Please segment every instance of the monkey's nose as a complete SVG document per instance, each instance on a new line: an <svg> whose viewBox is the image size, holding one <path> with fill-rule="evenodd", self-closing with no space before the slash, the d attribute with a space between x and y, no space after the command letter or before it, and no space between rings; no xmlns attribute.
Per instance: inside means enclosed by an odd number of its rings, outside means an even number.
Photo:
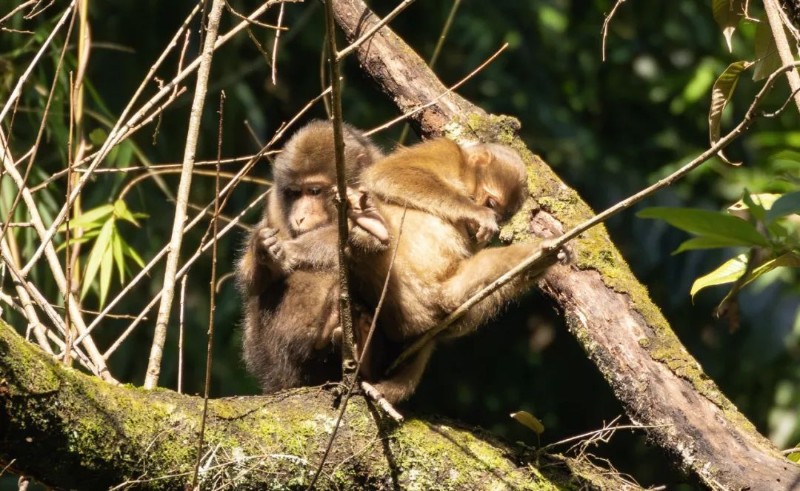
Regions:
<svg viewBox="0 0 800 491"><path fill-rule="evenodd" d="M295 219L296 225L301 225L305 218L306 217L300 217Z"/></svg>

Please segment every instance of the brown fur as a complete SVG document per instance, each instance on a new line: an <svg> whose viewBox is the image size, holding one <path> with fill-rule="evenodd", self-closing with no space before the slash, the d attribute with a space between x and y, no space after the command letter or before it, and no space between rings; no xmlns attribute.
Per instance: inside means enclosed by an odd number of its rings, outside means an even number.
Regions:
<svg viewBox="0 0 800 491"><path fill-rule="evenodd" d="M273 170L274 184L261 220L247 239L244 252L237 264L237 282L244 299L243 357L248 369L259 381L264 393L297 386L319 384L341 378L341 359L333 335L338 323L338 286L334 272L338 266L336 215L332 200L332 189L335 183L334 146L331 122L316 121L310 123L295 133L275 162ZM344 126L345 158L349 186L356 186L361 171L381 156L380 151L355 128Z"/></svg>
<svg viewBox="0 0 800 491"><path fill-rule="evenodd" d="M473 294L537 250L536 244L518 244L483 249L482 244L497 232L499 224L519 210L527 193L525 168L519 156L511 149L497 145L460 146L449 140L438 139L400 150L375 164L362 173L362 184L377 201L378 212L385 218L391 237L390 247L383 251L368 248L372 238L353 230L354 244L365 247L354 251L353 287L368 305L374 305L389 268L393 247L398 247L385 302L379 315L378 328L393 342L407 344L432 328ZM447 338L458 337L472 332L499 312L505 304L526 290L537 271L511 282L476 305L463 317L442 334ZM378 382L376 386L391 403L406 399L416 388L435 344L429 343L390 378ZM403 208L407 207L402 234L398 235ZM387 366L393 360L383 360Z"/></svg>

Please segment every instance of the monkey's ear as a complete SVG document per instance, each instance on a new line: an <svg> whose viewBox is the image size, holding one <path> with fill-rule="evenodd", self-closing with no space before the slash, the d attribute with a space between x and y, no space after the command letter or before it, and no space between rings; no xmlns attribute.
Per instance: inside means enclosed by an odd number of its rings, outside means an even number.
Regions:
<svg viewBox="0 0 800 491"><path fill-rule="evenodd" d="M470 165L478 167L488 165L492 160L493 155L490 149L483 145L475 145L467 148L467 158Z"/></svg>

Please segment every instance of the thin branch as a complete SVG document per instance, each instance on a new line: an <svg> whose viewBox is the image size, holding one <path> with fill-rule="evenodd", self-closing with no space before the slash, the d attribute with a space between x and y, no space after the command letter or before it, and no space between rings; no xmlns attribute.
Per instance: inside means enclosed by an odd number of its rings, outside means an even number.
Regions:
<svg viewBox="0 0 800 491"><path fill-rule="evenodd" d="M26 275L43 252L45 243L50 241L58 228L64 221L67 207L71 206L91 177L91 173L105 158L111 150L115 146L127 136L129 130L140 122L164 97L168 97L172 92L173 87L182 81L197 69L200 64L200 58L198 58L181 71L173 80L166 84L153 96L134 114L126 119L127 114L133 106L133 98L126 108L100 149L94 153L93 158L87 169L87 173L77 182L68 202L60 210L44 237L42 243L32 255L22 272ZM242 21L225 34L217 39L214 49L218 49L240 31L249 25L247 21ZM276 3L295 0L268 0L250 14L247 19L256 18ZM166 50L157 63L161 62L168 54ZM179 36L175 36L172 42L176 44ZM144 91L144 84L139 88Z"/></svg>
<svg viewBox="0 0 800 491"><path fill-rule="evenodd" d="M281 28L283 20L284 10L285 4L281 3L280 7L277 22L278 29L276 30L275 35L272 51L271 76L272 85L276 85L277 81L277 58L278 46L282 29Z"/></svg>
<svg viewBox="0 0 800 491"><path fill-rule="evenodd" d="M181 286L179 303L180 307L179 324L178 349L177 387L176 392L180 394L182 393L183 372L183 367L184 355L183 351L184 345L184 324L185 302L185 298L186 286L188 274L181 279Z"/></svg>
<svg viewBox="0 0 800 491"><path fill-rule="evenodd" d="M604 21L601 33L602 37L601 54L601 58L604 63L606 60L606 42L608 34L608 30L610 25L611 20L616 13L618 9L626 0L617 0L609 13L606 17Z"/></svg>
<svg viewBox="0 0 800 491"><path fill-rule="evenodd" d="M281 139L287 130L293 127L300 118L315 104L331 90L330 87L312 99L289 121L281 125L267 144L243 166L221 191L221 196L227 196L234 188L242 177L247 174L262 156L271 152L270 148ZM161 249L139 273L125 285L120 293L111 301L107 305L88 327L88 334L100 324L103 319L118 302L141 281L167 252L167 246ZM118 348L121 342L144 317L161 295L160 291L143 311L109 349L103 355L107 360L111 353ZM262 194L251 202L233 221L220 232L218 238L224 235L235 225L239 222L241 217L263 198ZM213 201L185 226L184 233L190 230L197 224L213 205ZM188 260L178 274L179 278L187 271L189 266L210 246L208 244L200 249L193 257Z"/></svg>
<svg viewBox="0 0 800 491"><path fill-rule="evenodd" d="M192 175L208 81L221 15L224 5L224 0L213 0L205 32L206 36L198 70L194 96L190 115L183 161L183 167L176 197L177 203L162 287L163 293L156 323L144 385L144 389L151 389L157 386L167 327L173 299L178 263L183 235L183 230L191 187Z"/></svg>
<svg viewBox="0 0 800 491"><path fill-rule="evenodd" d="M774 84L778 77L787 71L800 66L800 62L794 62L780 68L772 73L754 99L740 123L726 135L697 157L672 174L576 226L556 239L548 241L535 251L531 256L485 287L468 299L436 326L421 336L404 351L390 367L389 371L396 369L400 364L428 343L437 335L459 319L473 306L524 272L545 262L548 257L558 252L563 245L584 232L660 190L670 185L690 172L725 148L747 130L757 115L755 110Z"/></svg>
<svg viewBox="0 0 800 491"><path fill-rule="evenodd" d="M370 29L363 35L344 49L338 52L332 52L332 57L334 57L337 62L341 60L374 35L377 31L390 22L415 0L403 0L396 8ZM333 31L328 31L331 36Z"/></svg>
<svg viewBox="0 0 800 491"><path fill-rule="evenodd" d="M336 36L332 0L326 0L325 5L325 16L326 34L329 57L329 67L331 83L331 98L337 190L338 234L338 253L339 265L338 272L339 294L339 317L343 335L341 351L343 380L351 383L355 377L354 340L351 303L350 299L348 269L349 260L345 252L348 238L347 199L347 188L343 133L343 119L341 99L341 85L339 59L336 44Z"/></svg>
<svg viewBox="0 0 800 491"><path fill-rule="evenodd" d="M764 0L764 6L771 30L777 49L779 55L784 67L793 63L795 59L784 29L784 24L781 7L777 0ZM791 89L794 94L794 100L800 112L800 79L797 69L791 69L786 71L786 76Z"/></svg>
<svg viewBox="0 0 800 491"><path fill-rule="evenodd" d="M508 48L508 43L504 43L500 48L476 68L458 82L428 102L383 124L364 133L366 137L393 126L393 125L402 121L423 110L436 104L439 100L455 91L470 79L485 68L489 64L493 61L504 51Z"/></svg>
<svg viewBox="0 0 800 491"><path fill-rule="evenodd" d="M428 64L428 68L432 71L440 54L445 41L449 32L457 11L461 4L461 0L454 0L447 18L441 32ZM410 124L406 122L397 141L397 146L402 146L404 143L410 130Z"/></svg>
<svg viewBox="0 0 800 491"><path fill-rule="evenodd" d="M197 459L192 480L192 488L196 489L200 465L200 459L204 442L208 413L208 404L210 389L214 325L216 305L216 289L217 247L218 241L214 240L212 248L211 267L211 275L209 283L209 306L207 336L207 347L202 417L198 441ZM219 197L220 193L220 166L216 165L214 204L214 213L212 219L213 234L216 238L218 231L218 219L220 207ZM217 159L220 160L223 137L223 114L225 95L224 91L220 93L219 108L217 155Z"/></svg>

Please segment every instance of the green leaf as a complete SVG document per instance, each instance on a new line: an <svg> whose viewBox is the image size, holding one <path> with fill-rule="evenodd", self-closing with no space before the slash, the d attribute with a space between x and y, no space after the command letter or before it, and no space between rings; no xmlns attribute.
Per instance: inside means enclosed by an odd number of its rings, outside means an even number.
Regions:
<svg viewBox="0 0 800 491"><path fill-rule="evenodd" d="M793 214L800 214L800 191L795 191L783 195L775 201L769 209L764 220L769 224L779 218Z"/></svg>
<svg viewBox="0 0 800 491"><path fill-rule="evenodd" d="M110 252L111 238L114 227L114 219L105 222L89 254L83 280L83 285L81 293L81 298L85 297L99 270L106 254L106 250Z"/></svg>
<svg viewBox="0 0 800 491"><path fill-rule="evenodd" d="M79 216L68 221L71 229L82 228L89 230L100 227L105 221L104 219L114 211L114 206L110 204L105 204L83 213ZM58 231L63 233L66 229L66 225L64 224L58 228Z"/></svg>
<svg viewBox="0 0 800 491"><path fill-rule="evenodd" d="M743 0L712 0L712 8L714 18L722 30L730 53L732 50L731 38L739 22L744 16Z"/></svg>
<svg viewBox="0 0 800 491"><path fill-rule="evenodd" d="M510 414L510 416L518 422L532 430L539 435L543 433L545 429L543 425L540 420L530 413L526 411L519 411Z"/></svg>
<svg viewBox="0 0 800 491"><path fill-rule="evenodd" d="M756 29L755 42L755 52L756 62L753 75L753 80L758 81L767 77L773 72L782 66L782 65L771 29L766 19L761 19Z"/></svg>
<svg viewBox="0 0 800 491"><path fill-rule="evenodd" d="M117 200L114 204L114 214L116 218L122 219L131 223L138 227L139 225L135 215L130 212L124 200Z"/></svg>
<svg viewBox="0 0 800 491"><path fill-rule="evenodd" d="M112 248L113 256L117 266L120 283L124 283L125 269L125 261L124 263L125 255L123 249L123 240L118 231L115 227L112 237Z"/></svg>
<svg viewBox="0 0 800 491"><path fill-rule="evenodd" d="M690 290L690 294L693 300L696 293L707 287L730 283L735 281L745 273L747 266L748 255L743 253L727 261L713 271L695 280Z"/></svg>
<svg viewBox="0 0 800 491"><path fill-rule="evenodd" d="M740 74L745 70L752 66L752 62L744 61L739 61L729 65L717 79L712 88L711 102L708 119L709 123L710 142L713 145L717 143L720 137L720 132L721 120L723 111L732 97L739 80ZM731 164L721 151L718 154L725 162Z"/></svg>
<svg viewBox="0 0 800 491"><path fill-rule="evenodd" d="M636 215L641 218L654 218L664 220L671 225L680 229L696 235L736 241L740 246L767 246L768 242L765 237L761 235L751 223L732 216L717 212L688 208L654 207L642 210Z"/></svg>
<svg viewBox="0 0 800 491"><path fill-rule="evenodd" d="M129 245L126 242L122 241L122 246L124 253L134 261L138 266L143 268L146 264L144 262L137 252Z"/></svg>
<svg viewBox="0 0 800 491"><path fill-rule="evenodd" d="M722 237L699 236L701 237L695 237L684 242L672 253L673 255L692 250L697 250L730 247L737 247L742 245L739 240Z"/></svg>

